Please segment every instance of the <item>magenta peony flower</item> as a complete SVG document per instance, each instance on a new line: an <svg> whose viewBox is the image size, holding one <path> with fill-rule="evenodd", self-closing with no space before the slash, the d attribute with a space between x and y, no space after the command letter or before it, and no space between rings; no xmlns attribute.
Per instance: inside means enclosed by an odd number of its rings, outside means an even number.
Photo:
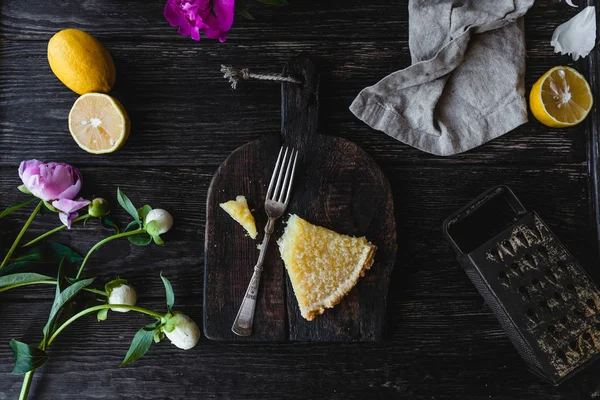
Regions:
<svg viewBox="0 0 600 400"><path fill-rule="evenodd" d="M71 221L78 216L76 211L88 205L91 202L80 197L75 199L81 189L82 183L82 177L79 171L73 167L67 164L57 163L44 163L37 160L22 161L19 168L19 175L26 189L33 195L38 198L47 202L51 202L52 206L60 211L59 218L69 229L71 226Z"/></svg>
<svg viewBox="0 0 600 400"><path fill-rule="evenodd" d="M200 30L209 38L214 39L218 39L223 43L226 39L226 32L232 27L234 16L234 0L167 0L164 11L164 16L171 25L179 27L178 33L184 36L190 36L195 40L200 40Z"/></svg>

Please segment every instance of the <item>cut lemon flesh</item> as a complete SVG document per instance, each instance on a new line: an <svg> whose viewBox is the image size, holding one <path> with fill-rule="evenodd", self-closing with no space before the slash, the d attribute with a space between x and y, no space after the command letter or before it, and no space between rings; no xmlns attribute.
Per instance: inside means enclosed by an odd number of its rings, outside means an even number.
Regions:
<svg viewBox="0 0 600 400"><path fill-rule="evenodd" d="M79 97L74 104L69 114L69 129L73 138L82 149L90 153L97 154L111 153L119 149L125 142L129 134L130 126L129 119L122 105L115 99L108 95L100 93L88 93Z"/></svg>
<svg viewBox="0 0 600 400"><path fill-rule="evenodd" d="M564 66L557 66L545 73L533 86L530 95L530 107L533 114L544 125L552 127L567 127L577 125L585 119L593 106L593 98L589 84L583 76L572 68Z"/></svg>

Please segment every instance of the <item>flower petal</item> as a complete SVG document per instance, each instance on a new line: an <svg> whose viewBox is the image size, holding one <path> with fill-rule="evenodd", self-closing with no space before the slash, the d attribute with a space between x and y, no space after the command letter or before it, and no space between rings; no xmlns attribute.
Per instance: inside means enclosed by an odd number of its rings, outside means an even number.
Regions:
<svg viewBox="0 0 600 400"><path fill-rule="evenodd" d="M56 200L52 202L52 206L62 212L67 213L71 213L76 211L90 204L91 201L81 198L75 200L65 199Z"/></svg>
<svg viewBox="0 0 600 400"><path fill-rule="evenodd" d="M213 3L213 11L215 15L218 22L218 26L220 30L225 32L229 31L232 25L234 20L235 0L215 0Z"/></svg>
<svg viewBox="0 0 600 400"><path fill-rule="evenodd" d="M71 229L71 224L74 219L77 218L78 214L77 212L73 212L68 214L66 213L61 212L60 214L59 212L59 218L62 223L69 229Z"/></svg>

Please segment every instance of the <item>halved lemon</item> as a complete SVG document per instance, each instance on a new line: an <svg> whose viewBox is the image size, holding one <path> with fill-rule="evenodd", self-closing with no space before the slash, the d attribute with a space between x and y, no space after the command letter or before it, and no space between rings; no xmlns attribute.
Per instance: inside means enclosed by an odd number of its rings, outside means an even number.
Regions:
<svg viewBox="0 0 600 400"><path fill-rule="evenodd" d="M73 138L82 149L90 153L97 154L111 153L123 146L129 134L130 128L129 118L123 106L115 99L108 95L100 93L88 93L79 97L75 102L69 114L69 129Z"/></svg>
<svg viewBox="0 0 600 400"><path fill-rule="evenodd" d="M590 86L584 77L574 69L566 66L557 66L548 71L534 84L530 93L530 107L533 114L542 124L552 127L567 127L577 125L585 119L593 105L593 98Z"/></svg>

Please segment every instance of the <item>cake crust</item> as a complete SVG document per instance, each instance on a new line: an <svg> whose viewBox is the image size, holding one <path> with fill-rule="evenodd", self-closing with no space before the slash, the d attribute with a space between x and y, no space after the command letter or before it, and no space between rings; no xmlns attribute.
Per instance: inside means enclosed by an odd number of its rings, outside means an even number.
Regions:
<svg viewBox="0 0 600 400"><path fill-rule="evenodd" d="M342 300L373 265L376 247L363 237L359 238L343 235L322 227L311 224L296 215L292 215L289 219L283 236L278 242L281 254L303 317L310 321L319 315L323 314L327 308L332 308Z"/></svg>

